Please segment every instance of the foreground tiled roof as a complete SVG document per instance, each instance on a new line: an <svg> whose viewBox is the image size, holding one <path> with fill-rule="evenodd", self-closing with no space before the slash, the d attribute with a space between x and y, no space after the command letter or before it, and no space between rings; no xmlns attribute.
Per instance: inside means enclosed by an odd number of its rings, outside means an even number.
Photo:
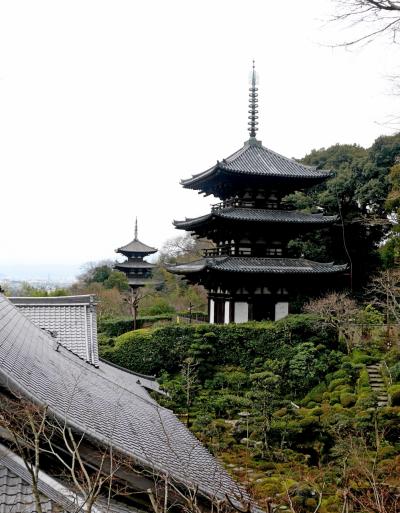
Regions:
<svg viewBox="0 0 400 513"><path fill-rule="evenodd" d="M201 181L211 176L218 170L225 170L237 174L265 176L289 178L314 179L324 179L330 176L330 172L323 170L317 170L316 167L307 166L274 152L263 146L260 141L248 141L240 149L230 156L204 172L192 176L191 178L181 181L182 185L189 188L195 187L196 183Z"/></svg>
<svg viewBox="0 0 400 513"><path fill-rule="evenodd" d="M319 213L315 214L305 213L297 211L264 209L233 207L229 207L216 210L209 214L195 218L188 218L183 221L174 221L174 225L180 229L186 229L203 224L213 218L220 218L235 221L244 221L268 223L308 224L330 224L337 220L337 216L325 216Z"/></svg>
<svg viewBox="0 0 400 513"><path fill-rule="evenodd" d="M11 457L12 453L3 446L0 446L0 513L36 513L37 509L35 503L34 494L31 477L22 460L16 456ZM38 489L40 493L41 505L43 513L72 513L76 511L76 505L68 499L53 486L46 482L41 477L38 482Z"/></svg>
<svg viewBox="0 0 400 513"><path fill-rule="evenodd" d="M5 447L0 444L0 513L37 513L31 476L21 458ZM43 513L76 513L82 510L83 500L78 497L67 485L56 480L40 470L37 488L40 493L41 505ZM114 500L107 500L99 495L92 509L93 513L138 513L134 507L127 507Z"/></svg>
<svg viewBox="0 0 400 513"><path fill-rule="evenodd" d="M51 333L55 340L84 360L96 366L98 365L97 325L96 320L94 295L80 295L78 296L46 297L14 297L9 299L28 318L39 327Z"/></svg>
<svg viewBox="0 0 400 513"><path fill-rule="evenodd" d="M227 494L233 498L243 497L248 498L221 466L175 416L171 411L161 407L144 396L145 392L139 384L132 382L126 384L103 366L96 368L87 364L62 347L58 346L52 337L38 328L4 297L0 295L0 384L13 392L17 392L39 404L46 404L51 412L62 419L66 418L69 425L102 443L112 443L115 449L131 457L138 463L156 473L167 473L171 478L191 487L197 485L201 492L221 498Z"/></svg>
<svg viewBox="0 0 400 513"><path fill-rule="evenodd" d="M315 262L300 258L273 258L251 257L228 257L220 257L208 258L185 264L171 265L168 269L172 272L180 274L196 273L205 269L209 269L223 272L275 274L329 274L342 272L347 269L347 265L335 265L332 263L323 263Z"/></svg>
<svg viewBox="0 0 400 513"><path fill-rule="evenodd" d="M126 245L121 247L116 250L116 252L127 253L136 253L151 254L157 252L157 249L149 246L136 239L134 239Z"/></svg>

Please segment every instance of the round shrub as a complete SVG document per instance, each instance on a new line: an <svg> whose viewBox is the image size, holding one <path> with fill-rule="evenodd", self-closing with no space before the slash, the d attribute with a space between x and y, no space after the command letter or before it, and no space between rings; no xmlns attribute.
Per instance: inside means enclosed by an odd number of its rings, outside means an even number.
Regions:
<svg viewBox="0 0 400 513"><path fill-rule="evenodd" d="M346 385L348 382L347 378L336 378L338 379L334 379L329 383L328 388L329 391L333 391L334 390L341 385Z"/></svg>
<svg viewBox="0 0 400 513"><path fill-rule="evenodd" d="M400 382L400 362L398 362L396 363L390 367L390 370L391 376L394 382Z"/></svg>
<svg viewBox="0 0 400 513"><path fill-rule="evenodd" d="M374 408L376 404L376 398L374 394L369 392L361 392L358 396L356 403L356 407L363 410L367 410L370 408Z"/></svg>
<svg viewBox="0 0 400 513"><path fill-rule="evenodd" d="M336 405L334 404L340 403L340 394L339 392L335 392L331 394L330 399L330 404L332 405Z"/></svg>
<svg viewBox="0 0 400 513"><path fill-rule="evenodd" d="M389 393L391 401L391 405L394 406L400 406L400 384L396 384L398 385L393 385L390 387L389 388Z"/></svg>
<svg viewBox="0 0 400 513"><path fill-rule="evenodd" d="M348 373L347 371L343 369L339 369L339 370L333 373L332 376L333 379L337 379L346 378L348 377Z"/></svg>
<svg viewBox="0 0 400 513"><path fill-rule="evenodd" d="M382 460L391 458L396 456L397 452L396 448L390 445L386 445L388 446L381 447L378 452L378 458Z"/></svg>
<svg viewBox="0 0 400 513"><path fill-rule="evenodd" d="M347 393L342 393L340 396L340 402L343 407L346 408L352 407L356 402L357 398L355 394L350 393L346 392Z"/></svg>

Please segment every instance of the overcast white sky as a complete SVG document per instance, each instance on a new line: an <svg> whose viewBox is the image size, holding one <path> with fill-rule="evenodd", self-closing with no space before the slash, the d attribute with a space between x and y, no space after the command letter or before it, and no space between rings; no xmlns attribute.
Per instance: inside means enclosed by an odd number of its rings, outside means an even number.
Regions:
<svg viewBox="0 0 400 513"><path fill-rule="evenodd" d="M1 181L0 274L9 275L11 267L44 265L50 275L57 264L71 266L115 256L114 249L132 239L135 215L139 218L139 238L149 245L160 247L165 239L181 234L172 227L172 220L207 213L211 200L179 186L179 180L200 172L238 149L247 138L248 75L253 57L260 76L260 128L258 136L266 146L289 157L300 158L314 148L340 143L357 143L368 147L381 133L391 133L384 121L399 110L399 98L391 95L387 75L393 74L398 61L399 47L381 42L357 50L333 49L322 44L345 37L338 27L324 25L334 9L331 0L251 0L146 0L80 0L60 1L4 0L0 2L0 177Z"/></svg>

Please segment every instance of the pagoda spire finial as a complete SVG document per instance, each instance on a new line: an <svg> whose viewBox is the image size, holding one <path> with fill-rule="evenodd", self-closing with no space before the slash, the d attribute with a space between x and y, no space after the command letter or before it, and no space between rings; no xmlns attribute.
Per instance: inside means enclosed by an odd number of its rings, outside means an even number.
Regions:
<svg viewBox="0 0 400 513"><path fill-rule="evenodd" d="M250 134L250 138L255 138L258 127L258 99L257 101L258 96L257 80L257 75L255 69L255 62L253 59L253 64L251 78L251 86L249 89L249 114L248 118L249 120L248 125L249 125L248 129Z"/></svg>
<svg viewBox="0 0 400 513"><path fill-rule="evenodd" d="M138 239L138 227L137 216L135 219L135 225L134 240L137 241Z"/></svg>

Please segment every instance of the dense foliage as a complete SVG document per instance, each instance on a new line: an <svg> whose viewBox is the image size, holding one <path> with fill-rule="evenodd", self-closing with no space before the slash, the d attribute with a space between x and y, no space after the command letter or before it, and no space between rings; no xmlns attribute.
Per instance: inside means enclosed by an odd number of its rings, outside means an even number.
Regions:
<svg viewBox="0 0 400 513"><path fill-rule="evenodd" d="M392 198L398 181L397 176L392 170L400 151L400 134L379 137L368 150L356 145L335 145L326 149L314 150L301 161L305 164L315 166L320 169L330 169L333 173L333 177L322 184L315 187L306 193L298 192L285 198L299 209L311 211L317 207L323 208L326 214L340 215L335 230L316 234L309 234L292 241L290 246L293 254L297 256L301 254L311 259L352 263L353 283L356 288L363 286L369 277L380 265L379 246L390 231L391 226L387 216L391 214L393 207L387 201L387 197Z"/></svg>
<svg viewBox="0 0 400 513"><path fill-rule="evenodd" d="M387 511L396 511L390 508L391 490L400 477L399 470L400 361L398 348L386 349L391 342L384 331L377 328L362 332L363 342L348 355L348 344L339 342L336 329L320 322L314 315L296 315L274 323L250 323L242 325L203 325L189 326L175 325L129 332L108 341L101 349L103 357L132 370L158 375L170 398L157 400L172 408L212 452L220 456L233 474L247 485L263 505L269 496L272 503L295 512L314 512L319 503L321 513L342 512L344 494L353 502L365 505L371 502L369 477L376 480L377 492L385 496ZM384 360L387 365L388 388L391 393L391 405L377 409L377 398L370 386L366 366ZM354 511L376 511L360 507Z"/></svg>

